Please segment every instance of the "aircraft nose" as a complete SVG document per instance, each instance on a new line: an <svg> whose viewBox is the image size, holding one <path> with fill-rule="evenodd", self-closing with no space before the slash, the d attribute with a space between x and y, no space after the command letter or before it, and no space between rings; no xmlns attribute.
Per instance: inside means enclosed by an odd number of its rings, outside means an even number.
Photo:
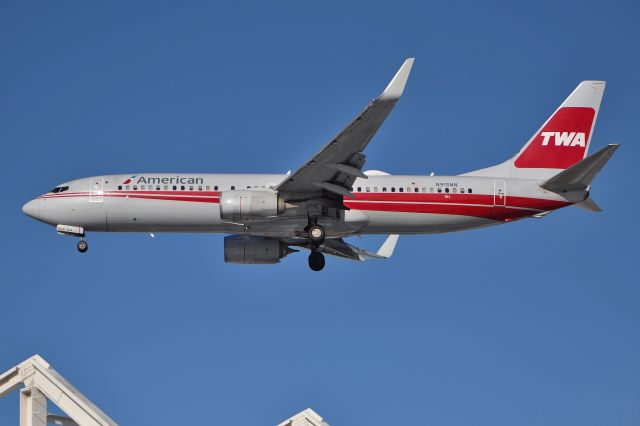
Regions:
<svg viewBox="0 0 640 426"><path fill-rule="evenodd" d="M40 200L36 199L35 199L28 202L22 207L22 211L27 215L35 219L39 219L40 213Z"/></svg>

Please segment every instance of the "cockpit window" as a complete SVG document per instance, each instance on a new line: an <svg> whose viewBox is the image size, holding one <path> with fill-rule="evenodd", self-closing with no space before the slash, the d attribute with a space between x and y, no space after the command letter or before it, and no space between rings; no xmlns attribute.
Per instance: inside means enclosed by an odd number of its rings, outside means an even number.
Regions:
<svg viewBox="0 0 640 426"><path fill-rule="evenodd" d="M57 193L67 191L69 188L69 186L58 186L60 187L56 187L49 192L53 193Z"/></svg>

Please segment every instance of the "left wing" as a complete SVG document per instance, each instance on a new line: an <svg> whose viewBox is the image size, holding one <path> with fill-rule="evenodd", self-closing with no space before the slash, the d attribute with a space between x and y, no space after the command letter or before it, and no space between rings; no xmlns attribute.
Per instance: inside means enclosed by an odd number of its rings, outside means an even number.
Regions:
<svg viewBox="0 0 640 426"><path fill-rule="evenodd" d="M408 78L414 59L409 57L403 64L382 94L375 99L344 129L317 153L294 173L290 175L281 183L276 188L284 199L288 201L304 201L314 198L322 198L332 200L342 207L342 196L353 197L351 193L352 185L357 177L366 178L362 170L365 160L364 150L378 129L384 121L402 94Z"/></svg>
<svg viewBox="0 0 640 426"><path fill-rule="evenodd" d="M362 261L370 259L387 259L391 257L397 243L399 235L389 235L389 236L377 252L375 253L364 250L347 243L342 239L328 239L317 249L325 254L349 259L351 260Z"/></svg>

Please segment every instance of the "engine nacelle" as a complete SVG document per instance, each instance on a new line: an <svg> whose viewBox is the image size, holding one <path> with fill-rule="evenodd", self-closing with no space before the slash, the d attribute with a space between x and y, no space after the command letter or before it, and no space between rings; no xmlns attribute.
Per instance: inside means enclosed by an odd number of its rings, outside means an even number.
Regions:
<svg viewBox="0 0 640 426"><path fill-rule="evenodd" d="M284 212L285 206L284 200L278 196L276 192L261 190L232 190L222 192L220 198L220 216L222 220L234 222L243 222L275 216Z"/></svg>
<svg viewBox="0 0 640 426"><path fill-rule="evenodd" d="M224 238L224 252L225 262L230 263L253 264L274 264L279 262L280 260L293 251L279 239L263 237L238 235L231 235Z"/></svg>

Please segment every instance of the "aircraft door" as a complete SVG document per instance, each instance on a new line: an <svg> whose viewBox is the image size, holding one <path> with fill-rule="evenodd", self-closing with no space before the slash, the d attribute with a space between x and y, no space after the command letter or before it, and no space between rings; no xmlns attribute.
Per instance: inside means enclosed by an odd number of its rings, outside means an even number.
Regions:
<svg viewBox="0 0 640 426"><path fill-rule="evenodd" d="M101 177L95 177L91 178L90 182L89 201L92 202L102 202L103 200L104 179Z"/></svg>
<svg viewBox="0 0 640 426"><path fill-rule="evenodd" d="M505 207L506 203L506 181L502 180L494 180L494 207Z"/></svg>

